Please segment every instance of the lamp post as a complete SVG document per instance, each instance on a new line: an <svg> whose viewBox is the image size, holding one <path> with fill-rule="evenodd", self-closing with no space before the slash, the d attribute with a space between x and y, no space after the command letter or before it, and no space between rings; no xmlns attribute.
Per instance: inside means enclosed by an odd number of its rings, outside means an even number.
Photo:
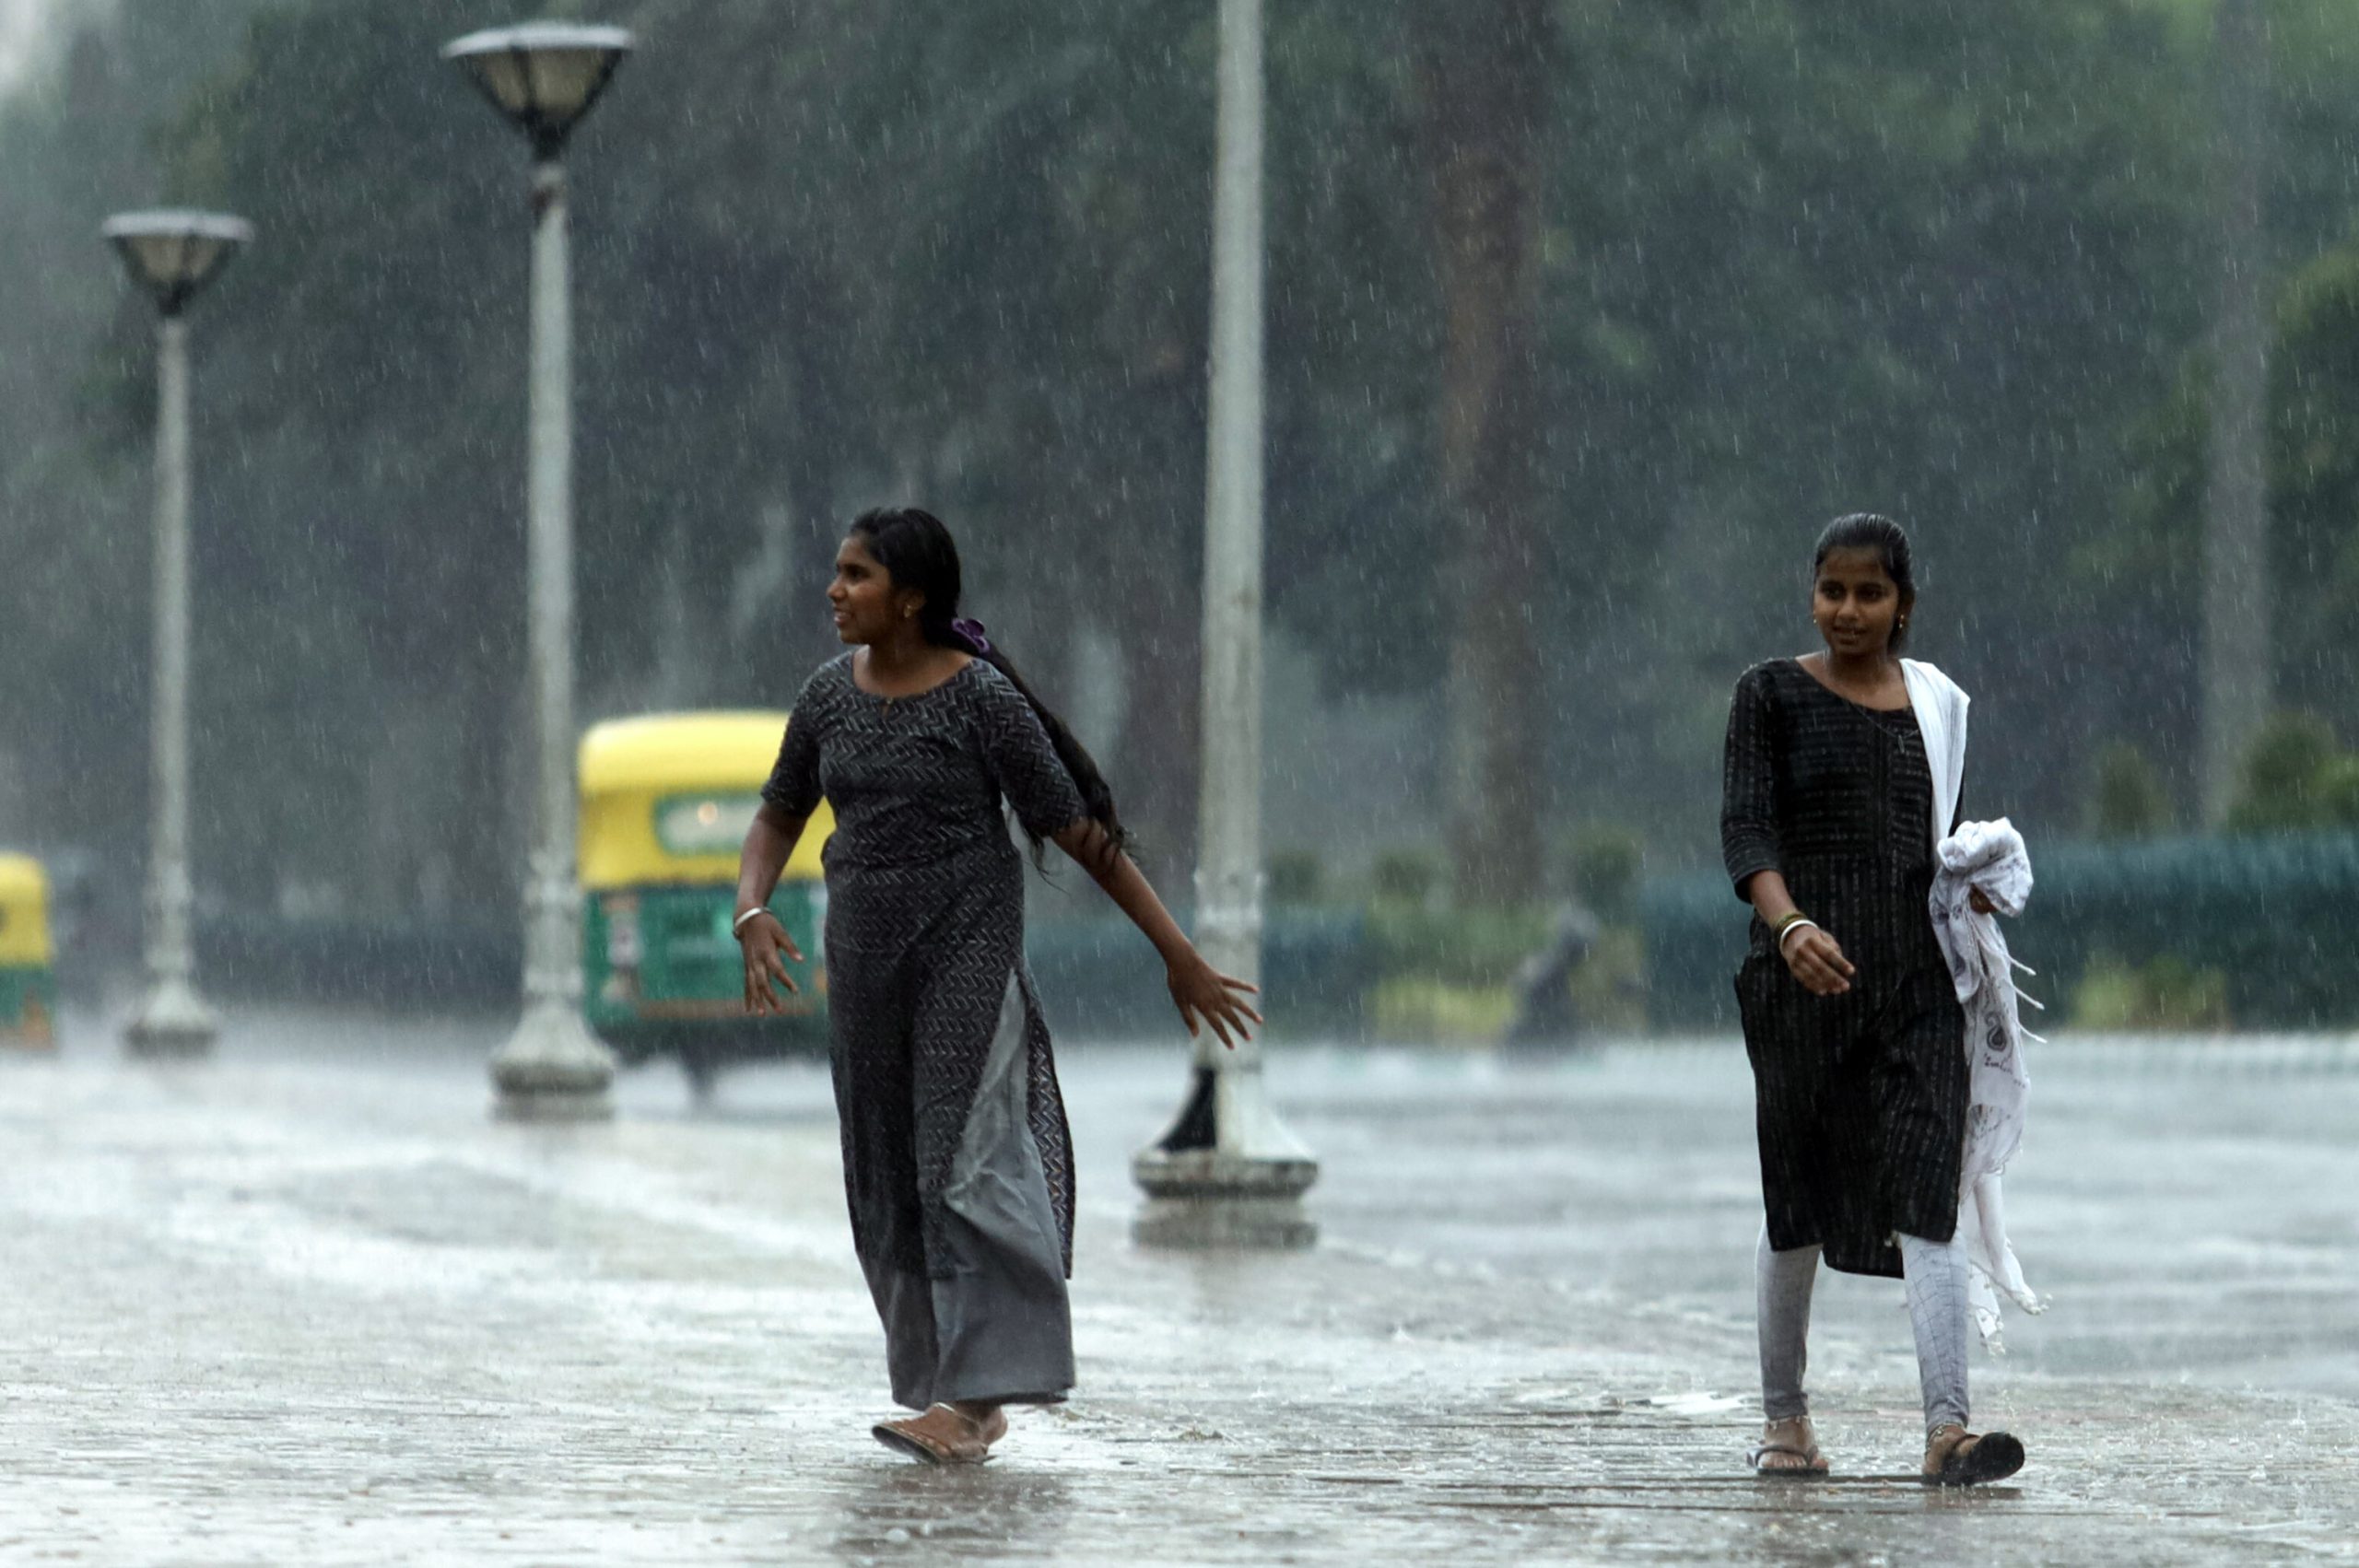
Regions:
<svg viewBox="0 0 2359 1568"><path fill-rule="evenodd" d="M118 215L102 225L101 234L115 249L133 281L149 291L158 309L158 410L155 497L151 843L145 933L146 993L124 1035L127 1047L135 1055L162 1058L199 1056L209 1050L217 1032L216 1020L196 991L191 925L192 887L188 869L188 772L190 421L185 307L252 237L251 226L233 216L202 212L153 210Z"/></svg>
<svg viewBox="0 0 2359 1568"><path fill-rule="evenodd" d="M1261 809L1264 323L1262 211L1263 84L1261 0L1221 0L1203 622L1203 721L1196 942L1209 962L1223 972L1258 981L1262 933ZM1316 1160L1278 1119L1266 1096L1260 1043L1241 1040L1231 1052L1207 1028L1195 1042L1189 1097L1169 1130L1134 1158L1133 1175L1149 1197L1133 1230L1143 1244L1178 1246L1308 1246L1317 1235L1300 1200L1318 1175Z"/></svg>
<svg viewBox="0 0 2359 1568"><path fill-rule="evenodd" d="M531 204L534 220L531 312L528 520L530 654L537 766L526 910L523 1016L491 1062L499 1117L526 1120L592 1120L611 1116L612 1055L590 1034L581 1014L581 907L575 864L570 334L564 146L633 44L621 28L538 22L470 34L444 47L443 57L462 66L496 108L529 137L534 155Z"/></svg>

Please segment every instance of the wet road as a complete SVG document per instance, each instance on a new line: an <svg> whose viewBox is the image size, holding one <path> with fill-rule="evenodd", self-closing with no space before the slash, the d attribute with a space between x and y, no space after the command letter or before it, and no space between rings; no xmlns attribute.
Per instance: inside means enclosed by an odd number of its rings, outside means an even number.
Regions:
<svg viewBox="0 0 2359 1568"><path fill-rule="evenodd" d="M1742 1053L1726 1042L1521 1063L1451 1053L1285 1051L1272 1064L1284 1108L1324 1161L1315 1254L1190 1258L1132 1249L1126 1157L1177 1102L1180 1054L1071 1049L1065 1061L1085 1183L1075 1316L1085 1388L1070 1407L1022 1416L1002 1458L977 1472L927 1472L869 1445L863 1423L883 1412L877 1337L844 1234L824 1075L808 1065L743 1073L700 1115L667 1069L626 1077L616 1125L563 1132L489 1124L481 1063L499 1030L282 1017L237 1020L218 1060L182 1070L129 1068L87 1026L59 1061L0 1059L0 1223L9 1297L0 1316L0 1562L2274 1562L2359 1560L2359 1047L2326 1040L2244 1047L2063 1042L2038 1057L2030 1141L2009 1183L2018 1247L2051 1313L2011 1321L2009 1359L1976 1363L1978 1417L2024 1434L2033 1459L2018 1484L1954 1496L1888 1478L1914 1462L1915 1375L1897 1284L1830 1277L1821 1286L1812 1374L1837 1484L1757 1483L1739 1463L1753 1421L1748 1257L1758 1213Z"/></svg>

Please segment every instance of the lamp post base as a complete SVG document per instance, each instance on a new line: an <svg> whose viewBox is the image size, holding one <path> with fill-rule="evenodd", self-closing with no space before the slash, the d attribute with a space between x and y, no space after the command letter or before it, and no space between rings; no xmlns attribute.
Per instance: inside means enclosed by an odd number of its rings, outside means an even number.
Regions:
<svg viewBox="0 0 2359 1568"><path fill-rule="evenodd" d="M173 977L157 981L124 1030L123 1041L130 1055L147 1059L184 1060L209 1055L218 1033L217 1021L184 977Z"/></svg>
<svg viewBox="0 0 2359 1568"><path fill-rule="evenodd" d="M614 1114L610 1090L616 1066L609 1051L591 1035L577 1011L555 1000L531 1003L518 1027L490 1060L496 1093L494 1115L501 1120L538 1122L576 1122L610 1119Z"/></svg>
<svg viewBox="0 0 2359 1568"><path fill-rule="evenodd" d="M1148 1199L1133 1223L1133 1238L1139 1246L1181 1249L1242 1248L1281 1250L1307 1248L1315 1245L1319 1229L1303 1206L1302 1196L1315 1181L1318 1168L1314 1160L1259 1157L1206 1150L1170 1152L1156 1149L1144 1152L1134 1158L1133 1174Z"/></svg>
<svg viewBox="0 0 2359 1568"><path fill-rule="evenodd" d="M1277 1118L1265 1099L1258 1059L1199 1066L1188 1102L1167 1136L1134 1157L1133 1172L1148 1200L1133 1224L1133 1240L1143 1246L1180 1248L1301 1248L1316 1244L1317 1227L1300 1200L1318 1177L1318 1162Z"/></svg>

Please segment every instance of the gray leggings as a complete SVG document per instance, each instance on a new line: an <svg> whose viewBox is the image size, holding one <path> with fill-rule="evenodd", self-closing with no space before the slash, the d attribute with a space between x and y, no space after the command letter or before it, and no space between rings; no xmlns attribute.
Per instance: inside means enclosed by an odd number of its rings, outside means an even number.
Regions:
<svg viewBox="0 0 2359 1568"><path fill-rule="evenodd" d="M1905 1283L1915 1337L1927 1428L1967 1422L1967 1266L1962 1236L1944 1243L1900 1235ZM1774 1422L1807 1415L1809 1407L1803 1389L1811 1300L1822 1249L1815 1246L1783 1251L1772 1250L1765 1225L1756 1247L1759 1348L1766 1418Z"/></svg>

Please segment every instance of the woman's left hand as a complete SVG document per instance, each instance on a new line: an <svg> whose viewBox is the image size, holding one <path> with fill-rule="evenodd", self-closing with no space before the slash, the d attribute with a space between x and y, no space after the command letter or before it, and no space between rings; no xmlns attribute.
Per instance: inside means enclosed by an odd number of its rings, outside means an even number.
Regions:
<svg viewBox="0 0 2359 1568"><path fill-rule="evenodd" d="M1235 1049L1231 1030L1238 1038L1251 1038L1246 1021L1259 1025L1262 1017L1242 999L1244 995L1258 995L1258 986L1219 973L1199 954L1192 952L1168 968L1167 986L1192 1039L1198 1036L1200 1024L1210 1026L1226 1047Z"/></svg>

